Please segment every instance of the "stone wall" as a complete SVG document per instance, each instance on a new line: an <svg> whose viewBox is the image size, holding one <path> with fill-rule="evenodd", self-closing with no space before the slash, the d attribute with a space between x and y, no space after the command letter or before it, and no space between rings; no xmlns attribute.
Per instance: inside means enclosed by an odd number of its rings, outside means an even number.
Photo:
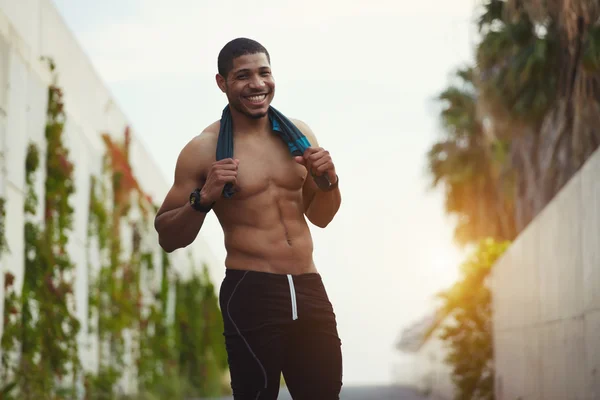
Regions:
<svg viewBox="0 0 600 400"><path fill-rule="evenodd" d="M535 399L543 400L600 399L600 151L597 151L563 189L517 239L493 269L492 280L496 369L496 396L497 400Z"/></svg>

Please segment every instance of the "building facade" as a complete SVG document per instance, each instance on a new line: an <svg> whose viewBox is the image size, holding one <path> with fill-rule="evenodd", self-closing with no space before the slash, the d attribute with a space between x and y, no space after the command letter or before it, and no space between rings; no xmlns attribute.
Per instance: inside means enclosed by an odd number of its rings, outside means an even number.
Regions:
<svg viewBox="0 0 600 400"><path fill-rule="evenodd" d="M125 196L134 206L122 213L124 217L109 235L120 235L123 260L131 256L138 245L148 260L154 260L139 275L141 301L150 303L154 292L161 287L163 278L170 280L188 277L193 269L208 264L214 266L215 260L201 233L193 245L168 255L174 270L168 276L161 273L163 253L152 225L154 207L162 201L170 185L162 175L152 157L141 144L135 131L73 36L50 0L0 0L0 202L4 208L3 227L4 245L0 254L0 300L9 295L7 287L17 296L22 290L25 278L27 222L42 229L49 207L44 201L52 184L46 175L46 162L51 156L72 166L72 182L75 189L69 200L72 210L72 225L68 232L67 252L73 265L68 274L73 287L73 310L82 326L77 339L81 364L89 370L97 369L100 343L89 325L90 285L98 278L102 264L109 262L110 255L102 250L99 237L90 238L91 217L92 181L96 180L112 190L101 199L106 209L114 213L116 192L114 184L106 174L107 155L113 168L112 177L125 175L123 182L128 182L130 191ZM46 137L50 124L62 130L62 138L69 157L58 156ZM32 145L37 149L40 166L31 176L32 183L28 184L28 157ZM120 381L123 391L133 390L135 383L133 370ZM65 119L51 121L49 106L55 105L61 103L60 117ZM33 200L32 189L38 201L31 213L25 210L26 201ZM142 226L141 244L136 244L136 224ZM0 302L0 316L11 310L4 310L4 300ZM4 319L0 317L0 337L4 329ZM132 357L126 357L132 369ZM135 331L128 335L135 338ZM114 168L124 169L116 173ZM145 209L146 219L141 217ZM97 186L96 193L103 191Z"/></svg>

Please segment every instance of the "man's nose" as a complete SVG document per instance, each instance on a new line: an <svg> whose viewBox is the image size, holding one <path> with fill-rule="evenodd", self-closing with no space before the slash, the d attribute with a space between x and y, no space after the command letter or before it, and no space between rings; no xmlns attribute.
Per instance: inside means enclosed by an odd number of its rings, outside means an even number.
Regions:
<svg viewBox="0 0 600 400"><path fill-rule="evenodd" d="M265 83L261 76L255 76L251 79L250 83L250 87L255 88L261 88L265 86Z"/></svg>

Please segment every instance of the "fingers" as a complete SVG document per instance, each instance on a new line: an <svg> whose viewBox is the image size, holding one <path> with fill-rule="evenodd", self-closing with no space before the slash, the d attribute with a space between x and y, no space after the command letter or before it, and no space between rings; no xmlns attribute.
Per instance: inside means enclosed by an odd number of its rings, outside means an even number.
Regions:
<svg viewBox="0 0 600 400"><path fill-rule="evenodd" d="M213 163L211 170L209 174L214 182L219 185L227 183L236 183L238 166L239 162L240 161L228 158Z"/></svg>
<svg viewBox="0 0 600 400"><path fill-rule="evenodd" d="M327 153L322 155L316 155L319 157L312 156L309 159L311 164L313 168L317 169L321 167L326 164L331 164L332 167L334 165L333 164L331 156Z"/></svg>
<svg viewBox="0 0 600 400"><path fill-rule="evenodd" d="M227 184L237 185L237 173L239 162L239 160L231 158L227 158L214 162L209 171L202 189L202 196L209 201L217 201L222 195L223 186Z"/></svg>
<svg viewBox="0 0 600 400"><path fill-rule="evenodd" d="M312 156L320 152L324 151L324 149L320 147L310 147L306 149L303 155L304 158L307 159Z"/></svg>
<svg viewBox="0 0 600 400"><path fill-rule="evenodd" d="M309 172L314 173L313 168L313 164L315 160L319 160L317 159L319 158L318 153L323 150L320 148L310 147L305 150L305 151L303 155L304 163L303 163L307 168Z"/></svg>
<svg viewBox="0 0 600 400"><path fill-rule="evenodd" d="M330 153L322 148L318 147L319 148L308 148L305 152L303 158L308 170L313 174L318 176L322 175L327 172L328 173L331 171L335 177L334 166Z"/></svg>
<svg viewBox="0 0 600 400"><path fill-rule="evenodd" d="M237 177L237 170L225 169L220 169L215 171L215 176L218 182L222 184L227 183L236 183Z"/></svg>
<svg viewBox="0 0 600 400"><path fill-rule="evenodd" d="M234 164L224 164L220 165L213 165L212 170L215 171L236 171L238 168L238 166Z"/></svg>
<svg viewBox="0 0 600 400"><path fill-rule="evenodd" d="M230 183L235 184L233 185L237 184L237 176L225 176L220 179L220 180L223 184Z"/></svg>
<svg viewBox="0 0 600 400"><path fill-rule="evenodd" d="M334 169L334 166L332 161L330 160L322 159L312 164L312 171L318 176L319 176L329 171Z"/></svg>
<svg viewBox="0 0 600 400"><path fill-rule="evenodd" d="M239 160L237 159L229 158L225 158L223 159L222 159L213 163L214 165L235 164L239 164Z"/></svg>
<svg viewBox="0 0 600 400"><path fill-rule="evenodd" d="M220 170L215 172L216 176L220 178L230 177L233 176L233 177L237 176L237 171L227 170Z"/></svg>
<svg viewBox="0 0 600 400"><path fill-rule="evenodd" d="M239 160L230 158L226 158L228 159L223 159L215 162L213 163L212 168L214 170L218 169L219 170L235 170L237 169L239 164Z"/></svg>
<svg viewBox="0 0 600 400"><path fill-rule="evenodd" d="M321 148L309 148L305 151L304 155L304 159L313 164L317 161L323 159L323 158L327 158L331 159L330 153L328 151Z"/></svg>

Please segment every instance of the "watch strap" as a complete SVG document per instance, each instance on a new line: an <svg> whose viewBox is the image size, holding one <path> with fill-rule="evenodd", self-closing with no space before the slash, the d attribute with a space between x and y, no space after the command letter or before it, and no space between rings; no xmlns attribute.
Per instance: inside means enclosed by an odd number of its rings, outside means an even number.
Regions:
<svg viewBox="0 0 600 400"><path fill-rule="evenodd" d="M338 187L338 183L340 182L340 178L336 173L335 178L335 183L329 183L329 179L327 175L315 176L315 180L319 189L324 192L329 192L333 190Z"/></svg>
<svg viewBox="0 0 600 400"><path fill-rule="evenodd" d="M215 203L211 203L211 204L207 206L202 206L201 201L202 197L201 196L200 189L195 189L190 196L190 203L192 208L197 211L202 212L207 212L211 211L214 204Z"/></svg>

